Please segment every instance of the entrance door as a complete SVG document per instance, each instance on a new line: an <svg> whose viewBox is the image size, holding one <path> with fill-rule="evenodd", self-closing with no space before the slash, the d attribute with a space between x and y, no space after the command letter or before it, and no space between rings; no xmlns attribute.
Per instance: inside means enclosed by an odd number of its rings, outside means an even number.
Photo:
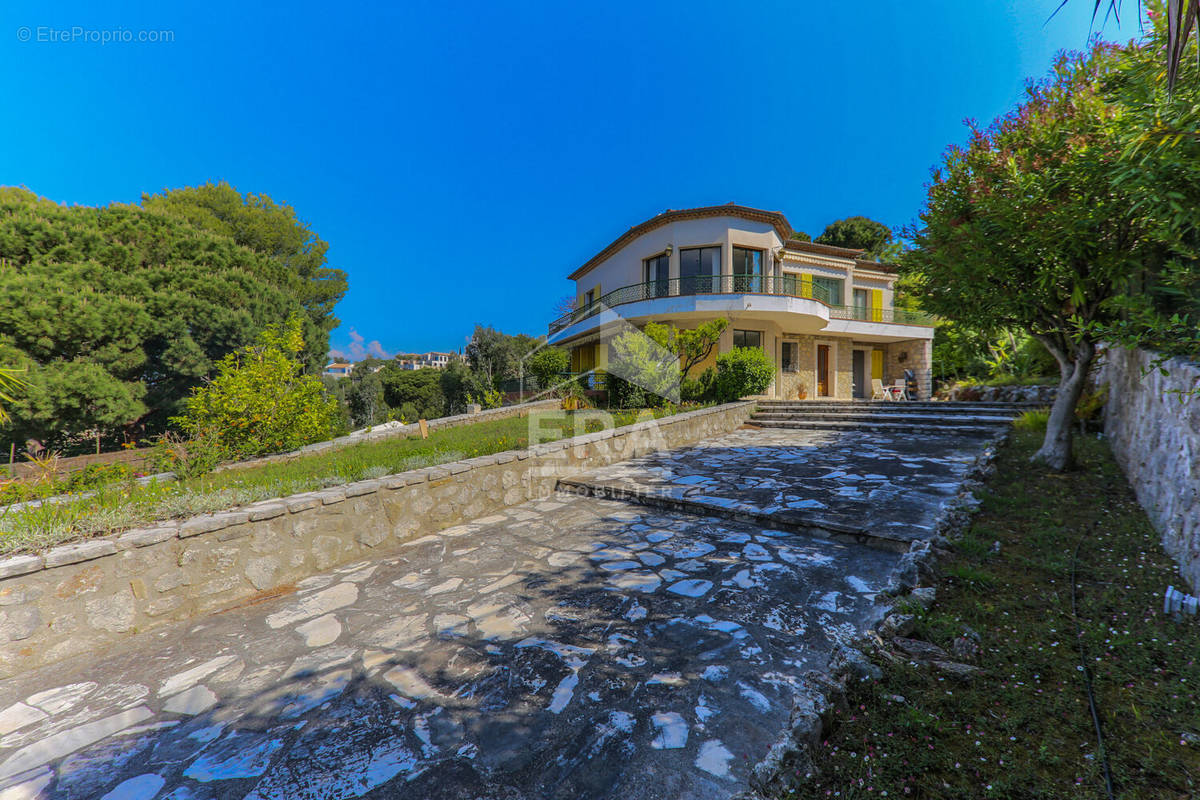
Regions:
<svg viewBox="0 0 1200 800"><path fill-rule="evenodd" d="M867 397L866 390L866 384L865 351L855 349L852 353L852 363L853 397L862 399Z"/></svg>
<svg viewBox="0 0 1200 800"><path fill-rule="evenodd" d="M829 365L830 346L818 344L817 347L817 396L830 397Z"/></svg>

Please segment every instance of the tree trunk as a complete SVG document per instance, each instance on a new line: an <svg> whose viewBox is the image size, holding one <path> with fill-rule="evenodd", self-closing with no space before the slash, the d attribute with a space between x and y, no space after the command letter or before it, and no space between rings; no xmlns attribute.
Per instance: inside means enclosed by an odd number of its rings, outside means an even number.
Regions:
<svg viewBox="0 0 1200 800"><path fill-rule="evenodd" d="M1057 348L1046 345L1059 361L1061 377L1056 397L1051 410L1042 447L1032 456L1031 461L1044 464L1054 471L1062 471L1073 466L1072 440L1076 405L1085 387L1091 364L1095 354L1095 345L1088 340L1076 344L1071 351L1061 351Z"/></svg>

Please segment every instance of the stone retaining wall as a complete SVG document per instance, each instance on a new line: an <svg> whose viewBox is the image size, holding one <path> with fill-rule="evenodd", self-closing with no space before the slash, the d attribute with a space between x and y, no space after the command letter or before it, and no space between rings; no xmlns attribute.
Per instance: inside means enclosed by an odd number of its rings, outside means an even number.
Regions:
<svg viewBox="0 0 1200 800"><path fill-rule="evenodd" d="M1042 403L1048 406L1053 403L1057 393L1057 385L1009 385L1003 386L966 385L955 387L947 391L938 392L938 399L950 401L959 401L1033 403Z"/></svg>
<svg viewBox="0 0 1200 800"><path fill-rule="evenodd" d="M1169 374L1164 376L1156 369L1148 371L1154 355L1145 352L1113 348L1106 352L1097 382L1109 385L1104 430L1113 451L1142 506L1161 535L1165 550L1176 560L1193 591L1200 592L1200 395L1194 394L1200 387L1200 366L1176 358L1163 365Z"/></svg>
<svg viewBox="0 0 1200 800"><path fill-rule="evenodd" d="M0 559L0 678L85 652L95 652L126 636L199 614L289 591L304 577L353 561L374 557L426 535L553 492L560 476L692 442L735 429L747 420L755 404L739 402L513 451L444 464L334 488L265 501L243 508L176 521L54 548L42 555L21 555Z"/></svg>

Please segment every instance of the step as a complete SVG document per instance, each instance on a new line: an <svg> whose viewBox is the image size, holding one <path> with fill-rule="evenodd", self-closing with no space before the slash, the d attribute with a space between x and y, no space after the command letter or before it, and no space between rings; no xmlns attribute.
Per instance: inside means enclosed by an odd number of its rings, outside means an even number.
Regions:
<svg viewBox="0 0 1200 800"><path fill-rule="evenodd" d="M960 414L994 413L1015 416L1031 408L1044 407L1038 404L949 403L929 402L855 402L847 401L825 402L802 402L760 401L756 405L759 411L779 412L784 411L801 413L849 410L864 413L895 413L934 412L947 415Z"/></svg>
<svg viewBox="0 0 1200 800"><path fill-rule="evenodd" d="M1013 422L1013 417L993 414L863 414L856 411L843 411L836 413L829 411L802 414L790 413L775 413L775 411L757 411L750 415L750 420L780 422L880 422L898 425L903 421L914 425L943 425L955 427L971 425L992 425L1003 426Z"/></svg>
<svg viewBox="0 0 1200 800"><path fill-rule="evenodd" d="M734 504L719 504L701 502L644 486L597 484L571 477L564 477L557 480L556 491L613 500L695 516L714 516L774 530L785 531L815 538L865 545L874 548L903 553L908 550L915 536L904 536L892 531L880 531L846 525L840 522L804 512L769 513L751 508L741 508Z"/></svg>
<svg viewBox="0 0 1200 800"><path fill-rule="evenodd" d="M746 424L764 428L802 430L816 430L854 432L898 432L928 434L960 435L967 434L995 435L1003 431L1008 423L985 425L974 424L970 425L951 426L944 424L929 424L900 421L872 422L845 422L816 420L810 421L798 421L752 420Z"/></svg>

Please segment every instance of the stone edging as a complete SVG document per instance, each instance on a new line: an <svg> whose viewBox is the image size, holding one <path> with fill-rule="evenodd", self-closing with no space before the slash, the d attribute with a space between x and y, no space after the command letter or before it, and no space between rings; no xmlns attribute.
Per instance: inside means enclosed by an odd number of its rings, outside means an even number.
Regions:
<svg viewBox="0 0 1200 800"><path fill-rule="evenodd" d="M571 438L348 484L343 486L262 501L242 508L172 521L54 548L43 554L0 558L0 678L102 647L124 636L264 596L288 592L301 579L330 568L384 552L429 533L466 522L533 498L549 496L566 472L598 467L658 450L680 446L739 427L754 409L754 402L742 401Z"/></svg>

